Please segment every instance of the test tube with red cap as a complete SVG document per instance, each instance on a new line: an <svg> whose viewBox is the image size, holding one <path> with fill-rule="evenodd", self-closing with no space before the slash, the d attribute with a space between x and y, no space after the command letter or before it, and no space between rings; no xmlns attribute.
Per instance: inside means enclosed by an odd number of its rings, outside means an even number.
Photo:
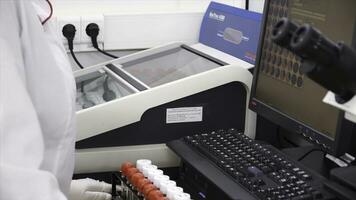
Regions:
<svg viewBox="0 0 356 200"><path fill-rule="evenodd" d="M124 197L127 198L128 198L130 190L127 186L129 186L130 183L129 182L127 178L129 171L132 171L130 170L135 168L135 167L132 163L128 162L126 162L122 164L120 170L121 168L121 177L125 183L121 185L123 192Z"/></svg>

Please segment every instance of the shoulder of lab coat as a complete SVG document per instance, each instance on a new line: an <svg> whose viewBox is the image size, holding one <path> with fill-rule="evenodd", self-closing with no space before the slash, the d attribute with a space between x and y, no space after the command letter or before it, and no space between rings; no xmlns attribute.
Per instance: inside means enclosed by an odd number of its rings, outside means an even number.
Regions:
<svg viewBox="0 0 356 200"><path fill-rule="evenodd" d="M28 1L16 0L14 1L0 1L0 24L6 24L6 28L0 30L0 178L0 199L47 199L62 200L66 199L64 194L69 188L70 179L73 168L74 130L73 122L74 114L74 91L73 86L74 82L69 65L60 43L49 27L42 28L39 20ZM46 94L53 85L53 90L60 90L58 94L54 92ZM57 102L60 112L53 111ZM59 130L50 135L49 130L54 130L59 127ZM55 81L51 85L48 80ZM69 107L62 111L62 107ZM62 98L56 99L60 94ZM51 106L53 110L48 110ZM56 53L60 54L55 57Z"/></svg>

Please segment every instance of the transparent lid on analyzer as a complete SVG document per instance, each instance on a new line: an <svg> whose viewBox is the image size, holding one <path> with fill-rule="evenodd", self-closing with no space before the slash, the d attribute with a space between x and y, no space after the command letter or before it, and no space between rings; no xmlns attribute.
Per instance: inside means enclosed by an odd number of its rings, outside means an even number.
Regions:
<svg viewBox="0 0 356 200"><path fill-rule="evenodd" d="M152 55L147 56L131 61L125 63L121 63L122 69L124 70L145 84L150 87L154 87L180 79L187 77L210 70L225 65L225 64L218 60L210 57L195 50L187 46L183 45L182 46L165 51Z"/></svg>

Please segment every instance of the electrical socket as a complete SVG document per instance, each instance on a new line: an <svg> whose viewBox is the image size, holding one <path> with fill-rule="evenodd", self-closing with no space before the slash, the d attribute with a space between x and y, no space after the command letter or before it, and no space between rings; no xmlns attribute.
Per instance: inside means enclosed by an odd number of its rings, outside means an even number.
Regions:
<svg viewBox="0 0 356 200"><path fill-rule="evenodd" d="M98 15L96 16L82 16L81 19L81 45L81 49L85 51L85 50L89 50L93 49L93 45L92 44L91 39L86 33L86 27L91 23L96 23L99 27L100 30L97 41L98 41L99 47L102 46L103 46L104 40L104 29L105 31L104 24L104 16L102 15Z"/></svg>
<svg viewBox="0 0 356 200"><path fill-rule="evenodd" d="M75 26L76 30L76 34L73 42L75 43L73 44L80 44L81 42L81 36L82 32L81 25L81 17L79 16L61 16L57 17L58 30L60 33L62 40L64 44L68 44L67 39L63 36L62 31L63 27L68 24L71 24Z"/></svg>

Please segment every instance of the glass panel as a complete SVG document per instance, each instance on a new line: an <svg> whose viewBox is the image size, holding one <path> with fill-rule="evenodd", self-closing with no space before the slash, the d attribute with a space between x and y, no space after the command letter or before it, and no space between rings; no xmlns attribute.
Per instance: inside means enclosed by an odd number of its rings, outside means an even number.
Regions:
<svg viewBox="0 0 356 200"><path fill-rule="evenodd" d="M170 50L146 57L133 61L121 64L123 67L123 69L147 85L153 87L177 80L183 78L219 67L220 65L205 58L187 50L182 48L177 48Z"/></svg>
<svg viewBox="0 0 356 200"><path fill-rule="evenodd" d="M77 92L76 103L76 109L77 111L95 106L101 104L126 96L135 92L131 91L125 84L120 82L114 78L104 70L100 69L102 70L97 71L81 76L76 79Z"/></svg>

